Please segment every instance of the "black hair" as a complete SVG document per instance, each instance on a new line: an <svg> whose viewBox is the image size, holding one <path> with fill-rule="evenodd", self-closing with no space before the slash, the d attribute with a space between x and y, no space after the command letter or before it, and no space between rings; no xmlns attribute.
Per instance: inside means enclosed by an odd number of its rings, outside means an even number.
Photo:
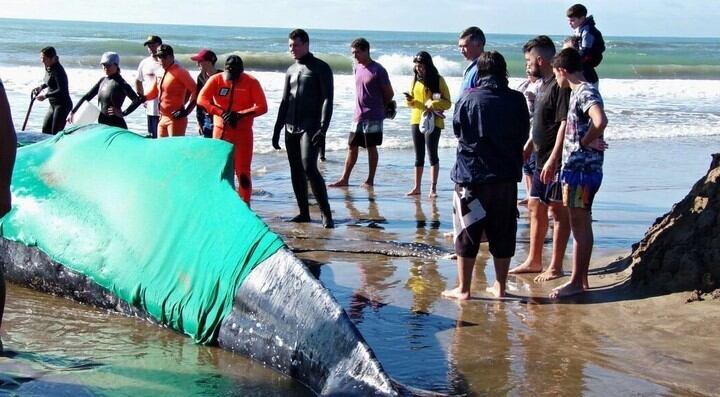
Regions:
<svg viewBox="0 0 720 397"><path fill-rule="evenodd" d="M582 71L582 59L579 53L576 49L572 48L566 48L561 51L553 58L552 63L553 68L558 69L563 68L569 73L574 73Z"/></svg>
<svg viewBox="0 0 720 397"><path fill-rule="evenodd" d="M568 8L566 15L569 18L587 17L587 9L584 5L580 4L575 4Z"/></svg>
<svg viewBox="0 0 720 397"><path fill-rule="evenodd" d="M169 56L174 57L174 49L169 45L165 44L161 44L158 48L156 52L155 57L160 58L167 57Z"/></svg>
<svg viewBox="0 0 720 397"><path fill-rule="evenodd" d="M307 33L307 32L302 29L295 29L289 33L288 38L292 40L299 39L304 43L308 43L309 41L309 37Z"/></svg>
<svg viewBox="0 0 720 397"><path fill-rule="evenodd" d="M50 46L49 46L42 48L40 52L45 56L51 58L56 57L57 55L57 53L54 47Z"/></svg>
<svg viewBox="0 0 720 397"><path fill-rule="evenodd" d="M238 75L244 72L244 63L241 57L235 54L228 56L225 62L225 70L230 72L234 72Z"/></svg>
<svg viewBox="0 0 720 397"><path fill-rule="evenodd" d="M579 48L579 44L580 38L576 36L567 36L563 41L563 45L567 44L565 43L570 43L572 48L578 49Z"/></svg>
<svg viewBox="0 0 720 397"><path fill-rule="evenodd" d="M418 76L417 71L414 71L414 79L413 86L416 81L421 81L431 93L440 93L440 76L438 71L434 64L431 56L428 52L420 51L413 57L413 62L423 64L425 67L425 75L422 79Z"/></svg>
<svg viewBox="0 0 720 397"><path fill-rule="evenodd" d="M508 84L508 77L507 64L502 54L496 51L488 51L490 52L485 52L478 57L477 63L478 79L488 76L492 76L505 86Z"/></svg>
<svg viewBox="0 0 720 397"><path fill-rule="evenodd" d="M461 40L463 38L469 37L470 41L480 46L484 47L486 43L486 39L484 33L480 28L475 26L471 26L462 31L460 35Z"/></svg>
<svg viewBox="0 0 720 397"><path fill-rule="evenodd" d="M548 36L544 35L540 35L528 41L523 47L523 52L527 53L535 49L546 61L551 61L556 52L556 48L552 40Z"/></svg>
<svg viewBox="0 0 720 397"><path fill-rule="evenodd" d="M370 44L369 43L366 39L361 37L354 40L353 41L350 46L353 48L360 49L358 50L369 52L370 48Z"/></svg>

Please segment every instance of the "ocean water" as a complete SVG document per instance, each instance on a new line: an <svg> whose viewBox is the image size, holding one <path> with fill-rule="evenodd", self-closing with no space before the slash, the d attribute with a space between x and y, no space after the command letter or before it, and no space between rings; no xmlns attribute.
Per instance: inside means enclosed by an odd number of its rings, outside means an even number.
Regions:
<svg viewBox="0 0 720 397"><path fill-rule="evenodd" d="M269 113L255 120L255 153L271 152L269 142L282 92L283 72L292 61L287 52L287 29L127 24L87 22L64 22L0 19L0 28L3 32L3 44L0 48L0 75L8 92L15 122L20 126L28 108L30 90L40 82L44 73L39 62L39 49L46 45L54 45L69 76L71 95L77 101L103 74L98 64L100 54L108 50L120 53L123 76L132 83L138 62L148 54L142 44L147 34L157 34L174 47L179 62L195 75L198 69L189 57L203 47L212 48L219 56L221 65L226 55L238 53L243 57L247 71L258 77L268 97ZM719 135L720 131L720 45L715 39L692 38L606 37L607 49L598 71L609 120L606 138L610 141L630 139L653 139ZM412 56L421 49L431 53L438 68L455 94L465 62L457 51L457 33L436 33L323 30L310 30L311 50L330 64L335 73L335 104L328 142L328 150L344 150L351 120L355 93L351 72L352 65L348 44L356 37L364 36L371 42L371 55L388 69L400 108L397 118L386 123L384 149L413 149L409 133L409 112L402 109L402 92L408 89L412 80ZM499 50L508 60L512 85L520 84L525 74L521 46L534 35L487 34L487 49ZM36 103L30 117L28 130L39 130L47 106L43 103ZM140 108L127 121L131 130L145 131L145 121ZM451 131L446 127L440 145L454 148L455 141ZM197 129L191 116L190 135ZM559 47L563 36L553 36Z"/></svg>

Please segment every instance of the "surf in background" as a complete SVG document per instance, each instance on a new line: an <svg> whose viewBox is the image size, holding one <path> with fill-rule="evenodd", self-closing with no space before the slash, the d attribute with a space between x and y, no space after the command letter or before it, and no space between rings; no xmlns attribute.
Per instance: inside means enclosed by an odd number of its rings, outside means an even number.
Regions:
<svg viewBox="0 0 720 397"><path fill-rule="evenodd" d="M103 75L98 63L100 54L106 51L117 51L121 57L121 71L126 80L132 84L138 62L148 54L142 43L147 34L157 34L174 47L177 60L196 76L197 68L190 58L201 48L210 48L219 55L219 67L227 55L237 53L243 57L247 70L259 78L268 99L270 113L255 120L255 152L262 153L273 151L269 143L282 91L283 73L292 61L287 52L287 35L290 29L164 25L0 19L4 43L0 50L0 75L8 92L15 120L22 120L29 101L30 90L38 85L44 74L39 62L39 49L47 45L55 45L69 77L71 95L76 101ZM670 138L719 135L720 128L720 41L707 38L606 37L607 48L603 62L598 69L601 90L610 122L606 135L607 140ZM312 52L329 63L335 73L335 106L328 142L328 150L344 150L352 116L355 97L349 44L355 37L366 37L371 44L371 55L388 70L400 105L397 118L386 123L383 149L413 149L409 134L409 111L404 111L402 93L408 90L412 80L412 58L418 50L430 51L441 74L445 77L455 97L465 63L457 49L457 33L394 32L309 29ZM501 52L508 59L512 86L519 84L524 76L523 44L536 34L516 35L487 33L487 48ZM145 117L141 107L127 119L130 130L145 132ZM29 129L38 130L47 105L37 103L29 123ZM455 139L450 128L445 128L440 146L454 147ZM193 135L196 128L192 115L188 135ZM552 36L559 48L565 36Z"/></svg>

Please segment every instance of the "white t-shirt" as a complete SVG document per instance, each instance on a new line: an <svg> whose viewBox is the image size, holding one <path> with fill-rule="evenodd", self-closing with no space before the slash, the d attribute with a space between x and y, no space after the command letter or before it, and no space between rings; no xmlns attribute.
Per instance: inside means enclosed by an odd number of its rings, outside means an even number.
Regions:
<svg viewBox="0 0 720 397"><path fill-rule="evenodd" d="M138 67L136 75L136 80L142 82L144 93L147 93L152 87L163 75L164 71L160 65L155 60L152 56L148 56L141 61ZM146 101L146 111L147 115L154 116L159 116L158 98Z"/></svg>

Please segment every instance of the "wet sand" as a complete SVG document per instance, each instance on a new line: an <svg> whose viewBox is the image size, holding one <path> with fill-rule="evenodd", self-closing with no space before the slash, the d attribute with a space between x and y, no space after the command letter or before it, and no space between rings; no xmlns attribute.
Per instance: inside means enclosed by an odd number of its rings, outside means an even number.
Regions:
<svg viewBox="0 0 720 397"><path fill-rule="evenodd" d="M686 304L687 293L641 299L622 286L630 272L605 268L618 257L627 255L655 219L669 210L707 170L711 151L703 139L679 139L671 145L661 142L616 141L607 153L605 179L593 211L595 239L589 294L555 303L546 298L551 289L567 281L566 277L540 284L532 282L534 275L510 276L508 290L518 298L495 302L483 291L494 282L492 262L485 246L476 262L473 300L462 304L439 297L443 290L455 286L455 262L444 255L452 250L452 240L446 235L452 230L449 171L452 150L442 152L439 197L432 201L424 195L408 198L403 195L411 186L412 159L400 152L381 153L379 183L371 190L359 186L367 174L363 151L348 188L328 189L338 229L322 230L316 208L313 212L314 224L301 225L284 222L296 212L293 194L277 189L253 203L255 209L300 257L317 267L320 277L353 318L392 376L409 385L453 393L531 395L620 395L632 392L641 395L712 395L720 392L720 381L715 376L720 363L719 329L711 327L720 319L718 300ZM521 207L517 250L511 265L520 264L527 256L528 229L526 208ZM330 182L340 173L343 157L335 152L323 166ZM566 253L563 270L570 275L572 242ZM257 180L270 178L279 171L268 169ZM545 263L549 262L549 240L545 249ZM279 153L277 167L285 167Z"/></svg>
<svg viewBox="0 0 720 397"><path fill-rule="evenodd" d="M439 198L404 197L411 184L412 159L408 151L382 151L377 186L370 190L359 187L366 175L366 155L362 151L349 187L328 190L337 228L331 230L321 229L317 207L311 209L313 224L286 223L296 212L284 152L255 157L253 208L315 272L352 318L392 377L411 386L443 392L476 395L668 395L720 395L719 300L685 303L688 294L642 298L621 287L629 272L604 268L616 257L629 253L631 243L640 239L653 220L670 209L708 169L712 139L702 138L666 142L614 141L606 158L605 179L593 211L595 237L590 294L553 304L545 299L551 288L567 281L567 277L541 284L532 282L533 275L510 276L509 292L519 297L498 302L481 292L495 280L486 246L477 259L473 289L476 298L464 304L442 298L439 293L455 284L455 262L446 255L452 251L449 170L453 157L452 150L442 150ZM300 385L253 362L212 347L195 346L187 338L151 324L16 287L9 288L6 318L0 333L7 348L20 354L0 362L0 391L43 389L49 383L60 392L54 395L307 395ZM512 265L522 262L527 254L527 212L521 207L517 250ZM328 152L328 161L320 165L329 183L341 172L344 153ZM569 274L571 245L563 267Z"/></svg>

